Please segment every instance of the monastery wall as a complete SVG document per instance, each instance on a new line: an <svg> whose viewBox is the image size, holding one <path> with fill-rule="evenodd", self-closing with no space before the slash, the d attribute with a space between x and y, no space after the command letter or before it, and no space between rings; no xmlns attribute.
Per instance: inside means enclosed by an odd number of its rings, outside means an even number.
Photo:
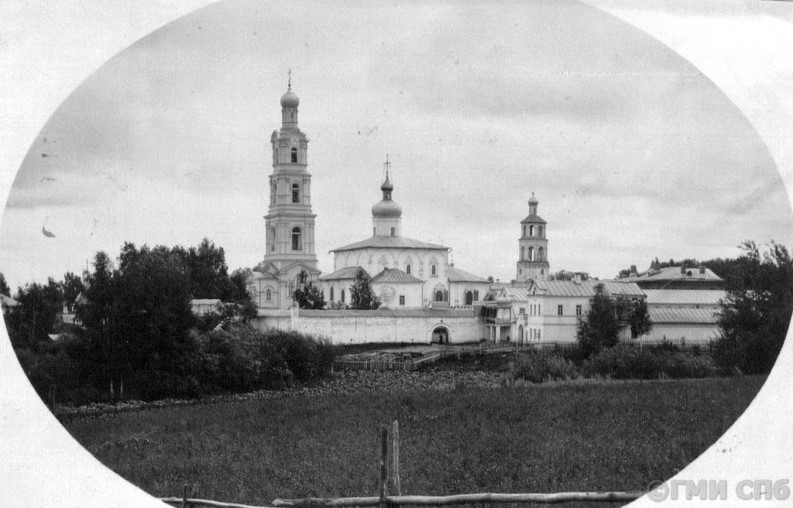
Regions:
<svg viewBox="0 0 793 508"><path fill-rule="evenodd" d="M329 340L333 344L398 343L431 344L433 331L440 327L447 328L450 343L476 342L485 337L481 321L472 311L439 313L431 311L359 311L349 310L327 311L314 311L293 309L289 311L263 311L253 323L256 328L262 331L273 328L297 331Z"/></svg>

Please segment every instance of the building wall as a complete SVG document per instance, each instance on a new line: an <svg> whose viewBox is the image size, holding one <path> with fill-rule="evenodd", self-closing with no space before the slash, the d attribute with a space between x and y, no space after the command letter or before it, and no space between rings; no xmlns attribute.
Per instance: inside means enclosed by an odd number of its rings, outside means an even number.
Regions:
<svg viewBox="0 0 793 508"><path fill-rule="evenodd" d="M347 311L324 311L322 316L302 316L294 309L290 312L269 312L252 321L255 327L263 331L270 328L298 331L329 340L333 344L391 343L396 342L405 343L430 344L433 330L440 326L444 327L448 330L450 343L476 342L484 337L480 320L476 315L465 316L439 317L433 315L419 316L406 316L378 315L374 312L369 316L354 315Z"/></svg>
<svg viewBox="0 0 793 508"><path fill-rule="evenodd" d="M423 285L418 283L373 283L372 288L375 293L381 300L383 307L387 307L392 309L409 308L422 308L423 298ZM404 305L400 305L400 296L404 296L405 301Z"/></svg>
<svg viewBox="0 0 793 508"><path fill-rule="evenodd" d="M641 337L642 342L654 343L658 343L665 340L678 344L685 340L685 344L700 344L707 345L711 340L715 340L718 336L719 331L716 324L684 323L654 323L653 328L649 334Z"/></svg>
<svg viewBox="0 0 793 508"><path fill-rule="evenodd" d="M473 304L480 304L489 291L490 283L488 282L449 282L449 302L450 306L462 306L466 305L466 292L469 291L473 292L478 291L478 299L474 298Z"/></svg>
<svg viewBox="0 0 793 508"><path fill-rule="evenodd" d="M382 272L384 268L397 268L406 272L406 265L411 264L411 275L427 282L428 286L433 287L432 281L446 281L445 269L448 256L446 249L396 249L366 248L334 253L334 271L350 266L361 266L373 277ZM431 275L431 264L436 265L436 276Z"/></svg>

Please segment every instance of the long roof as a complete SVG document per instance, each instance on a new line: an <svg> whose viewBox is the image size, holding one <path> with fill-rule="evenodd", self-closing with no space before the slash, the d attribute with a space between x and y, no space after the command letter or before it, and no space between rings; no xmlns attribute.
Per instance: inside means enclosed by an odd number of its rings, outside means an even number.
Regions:
<svg viewBox="0 0 793 508"><path fill-rule="evenodd" d="M400 236L373 236L365 240L334 249L329 252L337 252L361 249L370 248L380 249L381 248L420 249L441 250L449 250L449 248L442 245L434 244Z"/></svg>
<svg viewBox="0 0 793 508"><path fill-rule="evenodd" d="M478 276L460 269L450 266L446 266L445 272L447 277L450 282L483 282L485 283L490 282L486 279Z"/></svg>
<svg viewBox="0 0 793 508"><path fill-rule="evenodd" d="M608 280L588 280L579 282L563 280L539 280L534 283L538 293L550 296L581 297L591 297L595 295L595 287L599 284L603 284L607 294L613 296L636 297L643 297L644 293L640 287L636 284L631 282L623 282Z"/></svg>
<svg viewBox="0 0 793 508"><path fill-rule="evenodd" d="M647 307L651 322L659 324L711 324L715 325L717 322L717 316L714 309L706 308L678 308L656 307Z"/></svg>
<svg viewBox="0 0 793 508"><path fill-rule="evenodd" d="M542 219L542 218L535 214L530 214L520 222L523 223L536 223L547 224L545 220Z"/></svg>
<svg viewBox="0 0 793 508"><path fill-rule="evenodd" d="M695 267L687 268L682 272L680 266L674 266L657 269L651 269L628 277L622 280L630 282L650 280L654 281L669 280L695 280L718 281L724 280L708 268L704 268L704 273L700 273L700 267Z"/></svg>
<svg viewBox="0 0 793 508"><path fill-rule="evenodd" d="M516 287L508 287L510 286L500 289L502 295L504 299L516 301L524 301L528 300L529 292L529 287L523 287L520 288Z"/></svg>
<svg viewBox="0 0 793 508"><path fill-rule="evenodd" d="M423 281L397 268L385 268L384 270L371 279L371 283L418 283L423 284Z"/></svg>
<svg viewBox="0 0 793 508"><path fill-rule="evenodd" d="M726 298L726 291L722 290L670 289L644 289L643 291L647 296L646 300L648 305L718 305L720 299Z"/></svg>
<svg viewBox="0 0 793 508"><path fill-rule="evenodd" d="M355 279L359 271L363 271L368 274L362 267L356 265L342 268L331 273L320 277L320 280L338 280Z"/></svg>
<svg viewBox="0 0 793 508"><path fill-rule="evenodd" d="M394 309L384 308L375 310L356 310L352 309L334 310L321 310L299 309L299 315L307 317L371 317L375 316L382 317L460 317L477 316L476 312L473 308L464 309L442 308L412 309ZM261 311L259 315L264 315Z"/></svg>

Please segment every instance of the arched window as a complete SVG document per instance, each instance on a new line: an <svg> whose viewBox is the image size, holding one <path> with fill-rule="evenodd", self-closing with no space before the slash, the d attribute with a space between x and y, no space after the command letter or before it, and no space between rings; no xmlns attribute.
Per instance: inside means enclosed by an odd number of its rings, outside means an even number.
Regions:
<svg viewBox="0 0 793 508"><path fill-rule="evenodd" d="M468 305L472 305L473 303L473 294L471 291L467 291L466 294L465 304Z"/></svg>
<svg viewBox="0 0 793 508"><path fill-rule="evenodd" d="M520 261L524 261L525 259L525 250L524 246L521 246L520 249Z"/></svg>
<svg viewBox="0 0 793 508"><path fill-rule="evenodd" d="M525 238L526 234L526 225L524 224L522 229L523 231L523 235Z"/></svg>
<svg viewBox="0 0 793 508"><path fill-rule="evenodd" d="M532 246L530 246L528 250L528 261L534 261L534 247Z"/></svg>
<svg viewBox="0 0 793 508"><path fill-rule="evenodd" d="M435 294L435 301L441 302L442 300L443 302L443 291L441 290L437 290Z"/></svg>
<svg viewBox="0 0 793 508"><path fill-rule="evenodd" d="M270 232L270 249L271 251L275 251L276 245L276 229L271 227Z"/></svg>
<svg viewBox="0 0 793 508"><path fill-rule="evenodd" d="M407 274L411 274L411 266L412 265L408 264L406 266L406 272Z"/></svg>
<svg viewBox="0 0 793 508"><path fill-rule="evenodd" d="M539 247L538 252L538 260L540 261L544 261L545 252L543 247Z"/></svg>
<svg viewBox="0 0 793 508"><path fill-rule="evenodd" d="M292 230L292 250L297 251L302 250L302 240L301 229L298 227L294 227Z"/></svg>
<svg viewBox="0 0 793 508"><path fill-rule="evenodd" d="M530 225L532 226L529 226L529 236L534 236L534 225Z"/></svg>
<svg viewBox="0 0 793 508"><path fill-rule="evenodd" d="M330 289L330 301L332 302L334 299L334 289L332 286Z"/></svg>
<svg viewBox="0 0 793 508"><path fill-rule="evenodd" d="M539 237L543 237L543 229L544 229L542 225L538 226L538 235Z"/></svg>
<svg viewBox="0 0 793 508"><path fill-rule="evenodd" d="M292 203L300 203L300 186L297 182L292 185Z"/></svg>
<svg viewBox="0 0 793 508"><path fill-rule="evenodd" d="M293 163L297 163L298 161L298 157L297 150L298 149L293 147L291 150L291 162Z"/></svg>
<svg viewBox="0 0 793 508"><path fill-rule="evenodd" d="M436 265L433 264L431 267L431 275L434 276L436 275Z"/></svg>
<svg viewBox="0 0 793 508"><path fill-rule="evenodd" d="M268 288L265 293L265 297L266 301L270 302L272 299L272 290Z"/></svg>
<svg viewBox="0 0 793 508"><path fill-rule="evenodd" d="M343 289L342 288L341 293L340 301L343 303L345 302L345 290Z"/></svg>
<svg viewBox="0 0 793 508"><path fill-rule="evenodd" d="M395 227L391 227L390 230L390 234L391 236L395 236L395 229L396 229Z"/></svg>

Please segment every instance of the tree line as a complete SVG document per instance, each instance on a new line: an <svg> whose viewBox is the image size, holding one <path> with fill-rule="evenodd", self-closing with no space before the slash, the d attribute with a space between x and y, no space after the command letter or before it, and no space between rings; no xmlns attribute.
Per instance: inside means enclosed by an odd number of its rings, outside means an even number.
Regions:
<svg viewBox="0 0 793 508"><path fill-rule="evenodd" d="M23 367L40 394L48 396L55 387L62 392L60 398L80 402L134 397L146 399L180 396L195 396L220 390L247 389L281 385L323 372L330 368L326 358L321 369L312 366L326 353L309 339L298 334L257 332L249 325L257 310L246 288L247 270L237 270L229 274L223 249L205 238L198 246L189 248L124 244L115 262L103 251L94 256L92 271L86 271L81 278L67 272L62 281L48 280L47 284L32 283L18 289L15 298L19 304L10 308L6 317L10 338ZM191 299L221 299L225 303L213 312L198 316L192 312ZM76 325L59 322L63 310L74 313ZM48 336L60 332L61 338L54 343Z"/></svg>

